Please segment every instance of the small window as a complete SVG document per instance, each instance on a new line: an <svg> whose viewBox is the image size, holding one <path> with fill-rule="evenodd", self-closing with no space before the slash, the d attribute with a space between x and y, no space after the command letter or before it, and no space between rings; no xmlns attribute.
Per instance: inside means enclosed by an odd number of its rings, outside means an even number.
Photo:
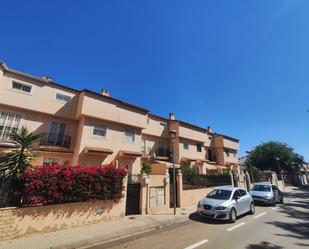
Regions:
<svg viewBox="0 0 309 249"><path fill-rule="evenodd" d="M236 190L233 195L233 199L240 198L241 196L239 192L239 190Z"/></svg>
<svg viewBox="0 0 309 249"><path fill-rule="evenodd" d="M94 125L93 127L92 136L98 138L106 138L107 132L107 127L103 125Z"/></svg>
<svg viewBox="0 0 309 249"><path fill-rule="evenodd" d="M229 157L229 151L225 151L226 156Z"/></svg>
<svg viewBox="0 0 309 249"><path fill-rule="evenodd" d="M196 144L197 152L202 152L202 145L200 144Z"/></svg>
<svg viewBox="0 0 309 249"><path fill-rule="evenodd" d="M12 89L22 92L27 93L31 93L32 86L28 85L13 81L12 84Z"/></svg>
<svg viewBox="0 0 309 249"><path fill-rule="evenodd" d="M183 149L185 150L189 150L189 143L187 142L183 142Z"/></svg>
<svg viewBox="0 0 309 249"><path fill-rule="evenodd" d="M161 122L160 121L160 126L163 128L165 128L166 124Z"/></svg>
<svg viewBox="0 0 309 249"><path fill-rule="evenodd" d="M60 158L44 158L43 162L43 166L48 166L46 167L54 165L59 165L60 163Z"/></svg>
<svg viewBox="0 0 309 249"><path fill-rule="evenodd" d="M58 101L64 102L68 102L71 101L72 97L71 99L71 96L65 95L60 93L56 93L55 99Z"/></svg>
<svg viewBox="0 0 309 249"><path fill-rule="evenodd" d="M125 130L124 133L124 142L127 143L134 143L135 141L135 135L134 131L130 130Z"/></svg>

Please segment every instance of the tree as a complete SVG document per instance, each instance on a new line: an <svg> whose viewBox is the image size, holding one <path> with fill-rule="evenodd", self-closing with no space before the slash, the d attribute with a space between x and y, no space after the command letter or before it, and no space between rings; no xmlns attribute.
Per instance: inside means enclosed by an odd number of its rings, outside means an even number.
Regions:
<svg viewBox="0 0 309 249"><path fill-rule="evenodd" d="M303 163L303 157L298 154L294 152L294 149L286 144L280 142L274 141L263 143L259 145L250 153L246 162L247 166L250 164L260 170L271 170L279 173L278 161L281 169L290 172L295 172L297 167ZM279 161L275 160L279 157Z"/></svg>
<svg viewBox="0 0 309 249"><path fill-rule="evenodd" d="M9 134L10 140L18 147L7 153L7 154L0 158L0 174L7 177L18 177L30 166L34 159L32 153L28 151L32 146L40 137L40 135L31 132L23 125L21 128L14 131Z"/></svg>
<svg viewBox="0 0 309 249"><path fill-rule="evenodd" d="M34 157L29 150L32 146L41 136L33 133L29 132L27 128L23 126L21 128L11 132L9 135L10 140L16 145L16 148L10 151L5 155L0 158L0 208L5 207L11 205L20 205L20 199L11 194L20 189L20 182L19 178L25 171L29 167L30 167Z"/></svg>

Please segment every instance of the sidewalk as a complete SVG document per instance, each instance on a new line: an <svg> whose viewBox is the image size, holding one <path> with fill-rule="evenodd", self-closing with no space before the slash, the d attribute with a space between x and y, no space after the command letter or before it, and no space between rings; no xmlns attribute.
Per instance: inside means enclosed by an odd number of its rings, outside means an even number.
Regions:
<svg viewBox="0 0 309 249"><path fill-rule="evenodd" d="M185 208L177 208L177 214L173 216L173 212L172 208L168 213L162 213L154 215L137 215L127 216L120 220L108 222L61 230L49 233L31 235L7 241L0 241L0 249L46 249L75 248L85 246L89 244L94 244L100 242L110 242L141 233L148 232L154 230L160 229L173 224L187 221L190 214L196 210L196 206Z"/></svg>

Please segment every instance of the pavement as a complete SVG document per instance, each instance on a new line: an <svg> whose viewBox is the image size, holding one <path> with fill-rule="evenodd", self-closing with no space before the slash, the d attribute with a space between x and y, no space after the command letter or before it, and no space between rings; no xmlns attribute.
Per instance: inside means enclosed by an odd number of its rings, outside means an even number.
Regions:
<svg viewBox="0 0 309 249"><path fill-rule="evenodd" d="M131 215L118 220L107 222L60 230L54 232L31 235L15 239L0 242L0 249L45 249L80 248L90 244L92 245L103 241L107 243L122 239L157 230L163 229L172 225L188 221L190 214L196 210L196 206L193 206L185 208L177 208L177 215L173 215L173 210L172 210L154 215Z"/></svg>
<svg viewBox="0 0 309 249"><path fill-rule="evenodd" d="M285 222L294 222L301 223L298 229L303 229L308 223L303 224L300 222L309 220L309 215L303 213L305 208L309 209L309 194L307 190L302 190L289 188L286 195L288 203L273 209L269 207L257 207L255 216L247 216L242 218L237 221L236 225L214 221L202 220L195 214L196 206L177 209L177 215L173 215L172 210L166 213L162 213L155 215L139 215L127 216L122 219L114 221L61 230L54 232L27 236L0 243L0 249L30 249L89 248L95 249L108 248L116 249L121 248L184 248L191 245L198 247L213 248L217 249L224 248L248 248L252 249L267 248L272 248L276 249L285 248L295 248L293 247L271 247L267 245L262 247L239 247L244 238L243 234L249 232L252 239L250 241L258 243L258 239L263 238L260 234L256 234L257 225L265 235L274 233L267 230L267 222L271 224L271 230L278 229L277 233L284 231ZM297 215L303 218L295 218ZM224 240L222 240L222 234L224 234ZM189 247L186 249L191 249L196 247ZM233 247L233 240L235 243L235 247ZM306 241L308 247L309 241ZM227 238L232 235L231 239ZM252 222L253 226L249 226Z"/></svg>

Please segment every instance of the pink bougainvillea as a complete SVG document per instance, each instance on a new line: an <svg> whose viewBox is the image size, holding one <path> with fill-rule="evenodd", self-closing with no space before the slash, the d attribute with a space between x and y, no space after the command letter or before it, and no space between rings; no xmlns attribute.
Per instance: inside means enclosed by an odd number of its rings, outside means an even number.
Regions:
<svg viewBox="0 0 309 249"><path fill-rule="evenodd" d="M46 167L47 166L39 166L28 170L20 177L23 188L20 192L13 193L22 199L22 205L26 206L73 202L80 201L86 201L95 199L100 200L119 200L122 196L123 184L123 180L127 173L126 169L120 167L116 168L113 164L102 166L70 166L54 165Z"/></svg>

